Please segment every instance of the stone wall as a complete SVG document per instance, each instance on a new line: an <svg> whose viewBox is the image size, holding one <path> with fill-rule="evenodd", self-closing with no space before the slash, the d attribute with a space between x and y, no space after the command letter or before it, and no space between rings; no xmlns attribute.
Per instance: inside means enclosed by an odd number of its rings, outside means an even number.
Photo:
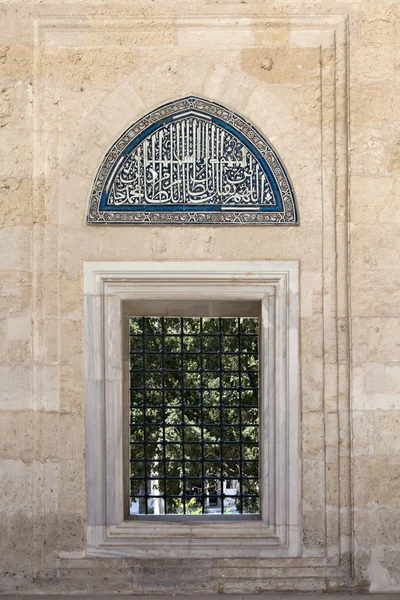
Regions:
<svg viewBox="0 0 400 600"><path fill-rule="evenodd" d="M131 3L9 0L1 2L0 95L1 276L0 365L1 390L0 501L1 590L24 592L257 592L267 590L335 590L346 588L400 591L400 297L399 293L400 215L400 4L389 0L244 1L233 4L220 0L162 0ZM260 260L300 260L301 277L302 553L297 559L173 560L87 558L85 554L85 469L83 359L83 261L96 260ZM90 227L84 223L93 176L109 146L132 122L158 105L192 93L223 104L252 121L276 147L292 179L298 197L300 227Z"/></svg>

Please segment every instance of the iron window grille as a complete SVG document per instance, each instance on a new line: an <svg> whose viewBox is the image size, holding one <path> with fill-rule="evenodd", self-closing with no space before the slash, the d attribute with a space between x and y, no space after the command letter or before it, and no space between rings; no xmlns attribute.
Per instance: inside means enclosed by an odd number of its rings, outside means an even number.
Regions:
<svg viewBox="0 0 400 600"><path fill-rule="evenodd" d="M258 514L260 510L259 475L259 404L258 400L259 380L259 319L254 317L139 317L129 318L130 356L130 515L151 515Z"/></svg>

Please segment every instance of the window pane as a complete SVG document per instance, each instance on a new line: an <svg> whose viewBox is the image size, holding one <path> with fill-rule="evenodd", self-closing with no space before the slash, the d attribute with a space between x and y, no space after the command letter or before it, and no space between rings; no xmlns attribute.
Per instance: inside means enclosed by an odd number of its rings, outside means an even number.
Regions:
<svg viewBox="0 0 400 600"><path fill-rule="evenodd" d="M258 318L148 317L131 317L130 322L130 406L131 514L239 514L259 512L258 457Z"/></svg>

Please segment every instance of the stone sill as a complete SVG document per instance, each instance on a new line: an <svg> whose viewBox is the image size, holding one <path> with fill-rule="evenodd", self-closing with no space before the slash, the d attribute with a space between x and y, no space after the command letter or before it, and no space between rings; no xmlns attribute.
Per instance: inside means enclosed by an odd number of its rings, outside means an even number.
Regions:
<svg viewBox="0 0 400 600"><path fill-rule="evenodd" d="M218 594L202 595L204 594L192 595L198 600L222 600L225 596L231 600L295 600L326 600L330 598L333 600L400 600L400 593L359 593L355 592L341 593L300 593L267 593L250 595L232 594ZM64 595L45 595L41 594L34 595L30 594L16 595L0 595L0 600L38 600L38 596L47 600L69 600L73 598L76 600L82 599L87 600L104 600L105 596L109 600L115 600L123 598L125 600L176 600L177 597L182 597L189 598L189 595L183 592L172 595L142 594L98 594L78 595L74 594Z"/></svg>

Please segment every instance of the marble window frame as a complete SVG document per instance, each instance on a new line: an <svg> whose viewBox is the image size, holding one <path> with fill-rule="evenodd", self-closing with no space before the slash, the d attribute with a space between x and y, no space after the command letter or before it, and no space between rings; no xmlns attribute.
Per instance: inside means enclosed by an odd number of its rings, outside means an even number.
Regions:
<svg viewBox="0 0 400 600"><path fill-rule="evenodd" d="M146 262L88 262L84 264L85 382L86 434L87 552L88 556L109 556L166 558L172 551L175 557L219 558L244 556L249 557L294 557L300 555L299 352L299 266L297 261L189 262ZM261 305L261 333L260 364L261 518L253 521L209 520L203 522L188 520L141 521L127 518L124 476L126 455L124 448L123 334L122 330L124 303L134 300L258 300Z"/></svg>

